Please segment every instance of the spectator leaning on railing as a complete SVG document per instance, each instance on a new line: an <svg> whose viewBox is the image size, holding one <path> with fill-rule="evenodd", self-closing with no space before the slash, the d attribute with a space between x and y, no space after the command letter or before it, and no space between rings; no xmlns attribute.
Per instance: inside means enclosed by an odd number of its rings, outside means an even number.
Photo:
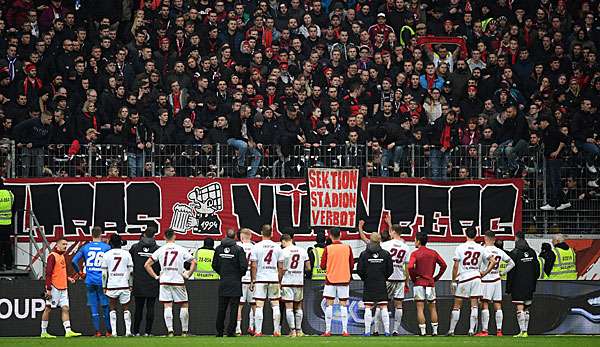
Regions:
<svg viewBox="0 0 600 347"><path fill-rule="evenodd" d="M98 132L95 145L124 145L114 161L94 160L95 164L117 165L131 177L161 171L173 164L177 175L201 175L218 172L200 165L221 165L222 174L240 177L264 175L262 168L281 163L301 174L307 165L359 165L367 174L444 178L449 168L467 167L470 176L478 172L470 166L468 148L451 151L458 145L481 145L482 176L520 177L523 172L531 173L528 144L545 116L553 122L542 141L550 144L559 131L572 138L562 164L578 179L597 185L600 124L597 118L600 82L596 51L600 46L599 8L586 2L466 1L434 2L416 0L350 4L338 1L267 1L231 3L219 0L193 1L133 1L129 7L119 2L41 1L8 1L2 8L0 39L0 116L3 138L15 140L17 147L16 175L39 176L44 172L44 154L62 160L61 146L77 140L83 143L89 128ZM565 170L553 170L554 184L565 175ZM150 171L142 170L148 162L157 167ZM352 160L339 161L352 150ZM84 161L66 163L79 167ZM107 168L93 172L106 175ZM309 152L311 160L299 158Z"/></svg>

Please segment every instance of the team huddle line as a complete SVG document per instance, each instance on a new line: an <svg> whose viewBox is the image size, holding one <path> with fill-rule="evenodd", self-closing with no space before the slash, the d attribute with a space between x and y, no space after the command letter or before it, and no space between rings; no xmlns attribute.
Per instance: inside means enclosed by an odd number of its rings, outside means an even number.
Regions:
<svg viewBox="0 0 600 347"><path fill-rule="evenodd" d="M79 250L72 262L76 275L68 278L64 254L68 242L61 238L48 258L46 273L46 308L42 316L41 338L55 338L47 332L50 309L61 307L65 337L81 336L72 330L69 318L68 282L85 277L88 303L96 336L117 336L117 305L122 305L126 336L141 335L140 326L146 305L145 335L151 335L156 296L164 307L163 314L168 336L173 336L173 305L179 305L182 336L189 335L189 304L185 281L192 277L201 278L214 273L220 280L216 332L217 336L238 336L242 334L242 308L250 304L247 333L256 337L263 336L264 306L268 300L272 308L273 336L282 335L280 301L285 305L285 316L291 336L302 336L304 279L306 274L314 280L324 280L323 298L325 302L325 330L321 336L332 336L333 302L339 302L342 336L349 336L348 325L349 286L354 268L363 281L364 335L381 334L388 336L401 334L404 295L408 292L408 282L412 282L420 336L428 333L424 312L427 305L430 315L430 335L438 336L438 319L435 284L448 268L440 254L427 246L427 233L417 233L414 249L402 239L403 226L392 225L388 216L389 240L382 241L382 234L372 232L368 239L363 230L364 222L358 223L362 238L368 245L355 262L351 246L340 241L341 233L338 228L329 229L327 242L324 234L317 235L317 244L308 250L295 245L292 231L283 232L280 243L272 241L272 226L262 225L260 232L262 241L252 244L252 230L243 227L238 234L230 229L216 250L206 253L199 249L196 257L175 242L176 234L171 228L165 231L165 244L159 247L154 240L155 229L149 228L138 242L128 251L121 248L124 244L118 234L111 234L108 244L102 241L102 228L93 227L92 240ZM445 335L454 336L463 300L470 302L469 336L487 336L491 308L495 311L496 335L502 336L503 317L501 276L508 274L507 290L516 306L520 337L527 337L529 311L540 270L536 254L526 242L522 234L518 234L514 249L508 254L496 245L495 234L490 231L484 232L484 245L475 242L477 231L473 226L465 230L467 241L456 248L453 258L451 290L455 298L450 317L450 328ZM129 306L133 293L136 310L132 329L132 317ZM101 315L104 316L106 331L103 335L100 326ZM481 331L476 332L481 304ZM227 310L231 318L225 327L225 318ZM80 271L78 263L82 260L85 267ZM387 309L392 304L393 314Z"/></svg>

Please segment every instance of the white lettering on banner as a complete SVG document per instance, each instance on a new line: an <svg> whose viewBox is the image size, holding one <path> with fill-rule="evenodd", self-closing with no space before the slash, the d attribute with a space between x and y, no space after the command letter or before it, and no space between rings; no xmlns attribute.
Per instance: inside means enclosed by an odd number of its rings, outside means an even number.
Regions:
<svg viewBox="0 0 600 347"><path fill-rule="evenodd" d="M19 319L37 319L38 313L44 311L45 305L45 300L40 298L32 299L25 298L21 299L16 299L0 298L0 319L4 320L13 317Z"/></svg>
<svg viewBox="0 0 600 347"><path fill-rule="evenodd" d="M311 226L325 226L354 228L356 225L356 214L358 195L358 188L359 174L358 169L342 169L310 168L308 172L308 180L310 195L310 216Z"/></svg>

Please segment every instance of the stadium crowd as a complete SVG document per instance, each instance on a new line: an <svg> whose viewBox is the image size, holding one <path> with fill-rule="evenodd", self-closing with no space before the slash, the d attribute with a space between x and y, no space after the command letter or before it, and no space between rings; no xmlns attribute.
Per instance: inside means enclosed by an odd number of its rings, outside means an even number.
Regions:
<svg viewBox="0 0 600 347"><path fill-rule="evenodd" d="M86 162L74 164L75 170L65 170L64 175L126 175L132 177L150 175L210 176L216 161L230 161L231 171L220 174L241 177L268 176L259 169L272 165L275 157L298 167L293 158L300 150L316 160L302 165L359 165L371 175L402 176L414 165L424 170L416 176L444 180L454 169L460 178L474 177L473 158L488 158L493 163L485 166L485 177L521 177L533 171L528 162L539 153L545 158L548 192L547 209L566 208L569 183L560 180L571 177L589 197L595 197L600 149L600 123L597 114L600 86L597 58L600 30L597 19L599 1L526 0L346 0L235 1L217 0L50 0L0 1L0 137L16 141L19 176L59 175L45 157L61 154L73 161L91 145L113 145L122 153L100 172L85 172ZM343 153L350 160L336 162ZM207 170L189 170L201 166Z"/></svg>

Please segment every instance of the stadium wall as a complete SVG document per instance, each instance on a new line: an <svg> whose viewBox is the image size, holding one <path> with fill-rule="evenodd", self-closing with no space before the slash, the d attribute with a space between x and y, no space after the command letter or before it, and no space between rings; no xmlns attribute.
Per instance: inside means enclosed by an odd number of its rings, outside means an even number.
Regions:
<svg viewBox="0 0 600 347"><path fill-rule="evenodd" d="M480 180L442 183L423 179L356 178L358 184L324 186L317 176L309 176L307 180L297 179L275 180L237 179L176 178L101 179L87 178L54 180L48 179L11 179L6 184L15 194L17 242L16 254L17 264L29 264L31 258L39 260L42 254L30 254L26 232L30 223L28 211L33 210L41 226L41 230L51 243L63 235L69 240L69 256L74 255L78 248L90 239L92 226L101 224L107 233L119 232L131 245L148 226L154 226L161 232L156 239L162 239L162 232L169 227L176 229L179 242L192 251L200 247L204 238L209 237L220 240L228 228L249 227L256 232L262 224L273 224L276 240L284 228L294 228L296 242L303 247L312 247L315 234L328 227L310 228L313 207L317 206L322 211L355 210L356 220L365 219L367 232L386 229L385 218L390 213L393 222L410 227L403 237L411 243L417 231L427 231L430 236L430 245L441 253L445 260L450 264L456 244L464 241L463 226L474 225L481 229L492 229L505 241L505 249L511 249L515 232L521 230L522 180ZM577 266L580 279L600 279L600 240L569 240L577 251ZM365 247L356 228L343 228L343 240L352 245L356 258ZM548 235L531 236L530 240L533 248L539 251L542 243L551 241ZM331 205L322 204L317 188L329 192ZM348 192L355 189L355 199L334 199ZM41 262L33 261L35 273L41 273ZM450 279L449 270L442 279Z"/></svg>
<svg viewBox="0 0 600 347"><path fill-rule="evenodd" d="M596 281L552 281L554 282L539 282L531 313L530 334L600 334L600 284ZM3 281L0 287L0 336L35 336L39 334L41 314L44 308L44 301L41 297L44 282L32 280ZM218 281L189 281L187 285L190 301L190 333L200 335L215 334L214 326ZM307 281L305 285L304 323L303 328L306 333L315 334L322 332L324 325L324 319L322 294L322 282ZM89 311L86 305L85 285L80 281L69 288L72 327L88 336L93 334ZM360 334L363 330L362 282L354 281L351 286L349 329L352 334ZM440 332L447 332L452 299L448 281L443 281L437 284ZM413 300L408 298L405 302L402 334L415 334L417 330L415 308ZM505 334L513 334L517 332L515 312L509 297L504 297L504 323L503 330ZM162 317L162 309L157 305L153 331L155 335L164 335L166 331ZM54 310L50 321L49 332L55 334L63 333L58 310ZM465 304L462 311L461 318L456 330L459 335L467 332L468 328L469 312ZM272 333L271 310L265 309L265 333ZM341 328L336 306L334 310L333 332L339 332ZM118 321L120 334L124 333L122 318ZM495 327L494 316L492 313L490 327ZM180 332L177 319L175 319L175 331ZM412 291L406 297L413 298ZM174 317L178 317L177 308L174 313ZM495 329L491 328L490 332L494 333Z"/></svg>

